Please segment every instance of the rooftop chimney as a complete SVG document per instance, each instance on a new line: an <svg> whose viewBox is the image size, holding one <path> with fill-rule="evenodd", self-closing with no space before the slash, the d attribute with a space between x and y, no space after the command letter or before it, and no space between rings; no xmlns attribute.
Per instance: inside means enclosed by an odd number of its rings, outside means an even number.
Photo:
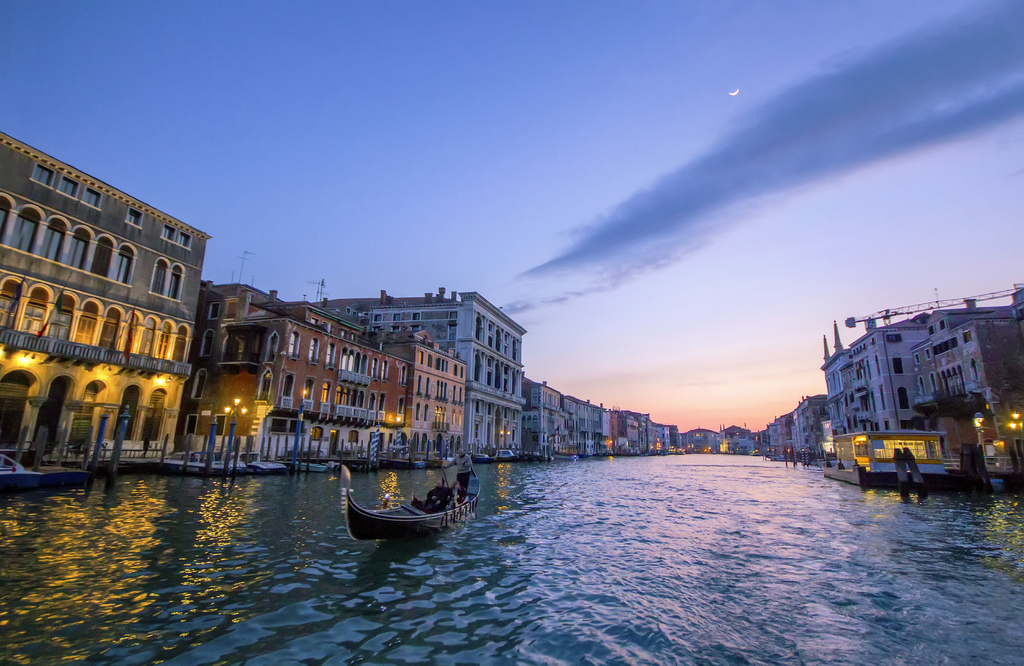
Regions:
<svg viewBox="0 0 1024 666"><path fill-rule="evenodd" d="M269 293L269 300L270 302L274 302L278 300L278 291L276 290L270 290Z"/></svg>
<svg viewBox="0 0 1024 666"><path fill-rule="evenodd" d="M443 287L439 287L437 292L439 300L443 300L446 292L446 289Z"/></svg>
<svg viewBox="0 0 1024 666"><path fill-rule="evenodd" d="M450 300L454 302L455 301L457 300L457 291L452 291L450 295Z"/></svg>
<svg viewBox="0 0 1024 666"><path fill-rule="evenodd" d="M972 298L967 298L969 299L965 299L965 305L967 310L975 310L977 306L977 300Z"/></svg>
<svg viewBox="0 0 1024 666"><path fill-rule="evenodd" d="M433 294L428 292L424 294L424 302L429 304L430 302L431 304Z"/></svg>
<svg viewBox="0 0 1024 666"><path fill-rule="evenodd" d="M388 296L385 289L384 291L384 289L380 290L380 305L385 305L387 301Z"/></svg>

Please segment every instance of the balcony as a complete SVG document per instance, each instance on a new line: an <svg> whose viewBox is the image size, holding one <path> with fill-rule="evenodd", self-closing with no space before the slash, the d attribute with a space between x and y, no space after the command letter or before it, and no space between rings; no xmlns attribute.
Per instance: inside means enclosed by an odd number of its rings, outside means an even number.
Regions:
<svg viewBox="0 0 1024 666"><path fill-rule="evenodd" d="M8 351L26 351L48 355L47 362L79 362L85 365L93 365L106 364L145 372L160 373L188 377L191 373L191 367L188 363L173 361L130 353L127 363L122 350L105 348L46 337L38 337L33 333L20 332L7 329L0 331L0 345L14 349Z"/></svg>
<svg viewBox="0 0 1024 666"><path fill-rule="evenodd" d="M283 409L293 409L293 396L283 396L278 398L277 402L277 406Z"/></svg>
<svg viewBox="0 0 1024 666"><path fill-rule="evenodd" d="M338 380L342 382L347 382L367 386L371 383L371 379L369 375L347 370L339 370L338 375Z"/></svg>
<svg viewBox="0 0 1024 666"><path fill-rule="evenodd" d="M492 387L477 381L467 380L466 385L466 390L485 394L504 400L510 401L522 405L526 404L525 398L516 396L511 392L506 392Z"/></svg>
<svg viewBox="0 0 1024 666"><path fill-rule="evenodd" d="M313 410L313 401L308 399L302 401L302 407L303 411L309 412Z"/></svg>

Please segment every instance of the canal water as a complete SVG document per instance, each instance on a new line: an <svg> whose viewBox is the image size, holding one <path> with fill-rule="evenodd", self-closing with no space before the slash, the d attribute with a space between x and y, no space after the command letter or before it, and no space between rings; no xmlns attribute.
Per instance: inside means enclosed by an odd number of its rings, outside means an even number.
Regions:
<svg viewBox="0 0 1024 666"><path fill-rule="evenodd" d="M0 497L0 663L48 663L71 659L96 663L563 664L902 663L1021 663L1024 640L1024 510L1017 495L934 495L922 501L823 480L820 470L786 468L780 463L726 456L681 456L479 466L484 492L475 518L439 536L400 543L355 542L348 538L340 511L336 475L240 479L234 483L190 478L123 477L113 491L32 492ZM424 469L354 476L355 493L365 503L425 494L439 473Z"/></svg>

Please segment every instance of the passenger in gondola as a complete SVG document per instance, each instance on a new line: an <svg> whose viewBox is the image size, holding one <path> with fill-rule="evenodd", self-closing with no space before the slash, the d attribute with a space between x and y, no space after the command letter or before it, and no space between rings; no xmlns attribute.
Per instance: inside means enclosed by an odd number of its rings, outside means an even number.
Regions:
<svg viewBox="0 0 1024 666"><path fill-rule="evenodd" d="M467 495L467 491L465 486L461 483L457 483L455 491L456 495L456 504L461 505L466 499Z"/></svg>
<svg viewBox="0 0 1024 666"><path fill-rule="evenodd" d="M425 501L422 501L413 496L412 506L427 513L435 513L445 509L452 496L452 490L439 479L435 487L429 492Z"/></svg>

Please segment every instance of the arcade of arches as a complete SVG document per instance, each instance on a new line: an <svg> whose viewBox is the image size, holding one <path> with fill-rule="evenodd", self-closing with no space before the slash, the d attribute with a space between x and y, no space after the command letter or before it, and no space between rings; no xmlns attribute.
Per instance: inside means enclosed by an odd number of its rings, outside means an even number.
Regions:
<svg viewBox="0 0 1024 666"><path fill-rule="evenodd" d="M181 379L123 375L99 366L90 371L80 366L63 367L56 364L42 364L26 356L18 356L15 363L4 362L0 367L0 449L15 449L19 442L33 443L45 426L47 434L46 446L49 451L67 445L72 453L79 452L85 443L94 441L101 416L106 413L109 417L104 439L113 441L115 416L127 408L129 416L125 440L129 442L149 442L155 447L165 434L174 434L178 410L167 408L180 402Z"/></svg>

